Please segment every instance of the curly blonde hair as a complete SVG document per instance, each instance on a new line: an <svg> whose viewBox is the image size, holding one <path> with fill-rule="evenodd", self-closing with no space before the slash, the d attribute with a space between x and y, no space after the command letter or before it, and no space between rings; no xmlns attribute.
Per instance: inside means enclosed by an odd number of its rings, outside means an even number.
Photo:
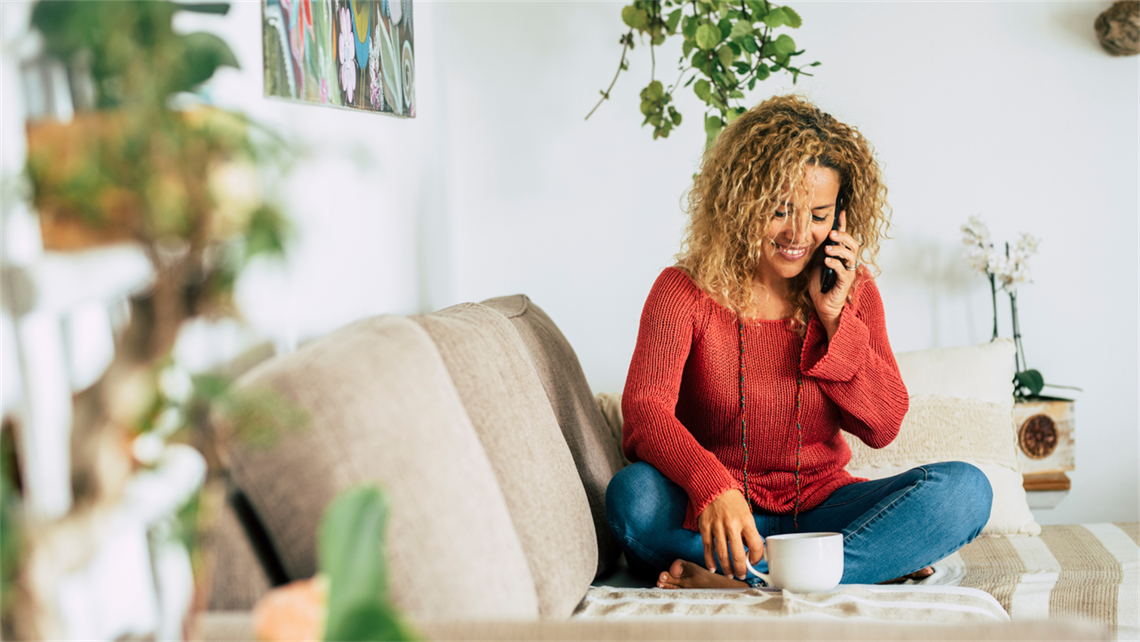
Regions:
<svg viewBox="0 0 1140 642"><path fill-rule="evenodd" d="M789 193L795 194L803 182L807 165L832 168L840 175L840 196L845 203L846 229L860 245L859 260L877 275L876 260L880 243L889 227L890 209L886 199L887 191L870 145L856 129L842 123L798 95L772 97L749 110L730 124L704 154L701 168L688 195L689 222L676 264L707 294L742 318L755 317L758 303L753 280L762 251L773 252L766 233L777 209ZM792 327L802 335L815 308L808 291L810 269L806 269L789 283L790 301L793 307Z"/></svg>

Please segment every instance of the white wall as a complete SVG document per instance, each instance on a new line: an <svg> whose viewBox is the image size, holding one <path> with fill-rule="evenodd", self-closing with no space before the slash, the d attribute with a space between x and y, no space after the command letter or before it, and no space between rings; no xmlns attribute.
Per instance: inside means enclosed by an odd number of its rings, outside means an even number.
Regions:
<svg viewBox="0 0 1140 642"><path fill-rule="evenodd" d="M595 390L621 390L642 304L656 273L672 262L684 220L679 204L703 147L700 106L687 92L677 100L686 120L669 140L651 141L651 130L641 129L637 93L649 80L649 50L638 46L610 101L583 121L618 66L620 3L416 2L417 119L407 120L262 99L259 2L239 2L223 26L245 69L222 74L213 85L213 96L276 125L310 150L283 194L300 229L299 241L287 270L266 266L245 280L240 293L248 315L260 328L285 342L315 336L370 313L426 311L465 301L524 291L554 318L574 345ZM1019 301L1028 362L1053 382L1083 386L1077 408L1078 457L1071 495L1055 509L1036 513L1043 523L1138 520L1137 295L1138 57L1112 59L1096 43L1091 22L1109 3L997 3L797 2L805 26L793 36L821 66L795 87L837 117L857 126L875 145L891 190L895 228L881 255L881 284L893 346L899 351L987 342L991 323L988 283L962 261L959 226L972 214L987 220L996 239L1013 239L1023 230L1044 239L1032 264L1035 283L1024 289ZM789 80L773 77L749 96L750 103L792 88ZM658 78L670 83L676 76L676 49L657 57ZM1003 336L1009 336L1007 304L1002 301Z"/></svg>

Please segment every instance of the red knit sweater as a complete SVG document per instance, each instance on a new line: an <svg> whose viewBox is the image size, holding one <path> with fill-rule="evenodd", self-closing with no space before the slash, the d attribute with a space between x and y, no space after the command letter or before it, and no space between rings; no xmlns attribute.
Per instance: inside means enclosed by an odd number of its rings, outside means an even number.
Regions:
<svg viewBox="0 0 1140 642"><path fill-rule="evenodd" d="M779 514L792 512L796 501L795 477L797 442L796 410L797 376L802 373L802 438L799 511L819 506L835 489L860 480L844 471L851 452L839 429L852 433L872 448L882 448L896 437L909 400L888 342L881 300L873 280L865 273L829 345L825 329L814 314L802 341L785 320L745 322L744 335L744 378L748 487L745 492L745 458L740 417L740 342L736 316L704 293L680 269L668 268L657 279L644 306L638 337L622 399L624 452L631 461L646 461L687 491L690 502L683 527L697 531L697 518L711 500L733 487L747 493L754 510Z"/></svg>

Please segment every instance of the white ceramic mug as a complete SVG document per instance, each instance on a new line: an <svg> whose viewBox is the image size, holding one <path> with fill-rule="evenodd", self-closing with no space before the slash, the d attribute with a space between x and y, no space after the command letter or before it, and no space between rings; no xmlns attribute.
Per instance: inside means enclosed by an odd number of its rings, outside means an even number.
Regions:
<svg viewBox="0 0 1140 642"><path fill-rule="evenodd" d="M818 592L832 590L838 585L843 574L843 538L841 533L794 533L767 537L765 556L768 561L769 574L760 573L744 558L749 571L764 580L770 586L798 593Z"/></svg>

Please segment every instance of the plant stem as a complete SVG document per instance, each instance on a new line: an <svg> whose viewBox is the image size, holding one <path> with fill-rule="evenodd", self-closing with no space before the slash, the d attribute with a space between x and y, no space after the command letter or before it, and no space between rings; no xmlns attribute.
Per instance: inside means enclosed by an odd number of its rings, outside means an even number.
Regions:
<svg viewBox="0 0 1140 642"><path fill-rule="evenodd" d="M653 43L653 39L650 38L651 65L651 84L655 79L655 47Z"/></svg>
<svg viewBox="0 0 1140 642"><path fill-rule="evenodd" d="M992 303L993 313L993 335L991 340L995 340L999 337L998 326L998 314L996 306L996 279L994 274L990 273L989 278L991 286Z"/></svg>
<svg viewBox="0 0 1140 642"><path fill-rule="evenodd" d="M1016 290L1011 290L1009 294L1011 303L1011 310L1014 340L1016 349L1015 354L1015 360L1017 371L1020 372L1024 369L1027 369L1027 363L1025 359L1020 330L1018 313L1017 309Z"/></svg>
<svg viewBox="0 0 1140 642"><path fill-rule="evenodd" d="M617 72L609 87L603 93L602 98L599 102L587 115L584 120L587 120L605 100L609 98L609 93L615 84L620 72L624 69L625 63L626 53L633 35L632 27L624 40L623 38L623 48Z"/></svg>

